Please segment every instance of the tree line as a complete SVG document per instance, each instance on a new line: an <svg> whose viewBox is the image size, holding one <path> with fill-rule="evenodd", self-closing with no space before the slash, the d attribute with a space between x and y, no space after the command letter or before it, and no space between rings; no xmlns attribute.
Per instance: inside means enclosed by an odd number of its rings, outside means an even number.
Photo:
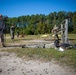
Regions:
<svg viewBox="0 0 76 75"><path fill-rule="evenodd" d="M34 35L39 34L43 34L47 33L50 34L52 29L54 26L55 25L60 26L61 23L67 16L70 20L68 28L69 33L76 33L76 11L74 12L58 11L60 12L51 12L51 13L47 15L43 14L29 15L25 15L17 17L9 18L7 19L6 23L7 29L7 33L9 33L10 27L11 25L15 25L15 32L19 31L21 34L30 34Z"/></svg>

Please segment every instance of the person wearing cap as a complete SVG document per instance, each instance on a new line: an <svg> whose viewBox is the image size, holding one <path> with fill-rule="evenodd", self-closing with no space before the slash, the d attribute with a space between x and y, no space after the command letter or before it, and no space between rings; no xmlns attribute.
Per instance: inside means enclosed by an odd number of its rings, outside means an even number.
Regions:
<svg viewBox="0 0 76 75"><path fill-rule="evenodd" d="M3 47L6 47L4 43L4 31L5 27L4 20L3 16L0 14L0 32L1 44Z"/></svg>

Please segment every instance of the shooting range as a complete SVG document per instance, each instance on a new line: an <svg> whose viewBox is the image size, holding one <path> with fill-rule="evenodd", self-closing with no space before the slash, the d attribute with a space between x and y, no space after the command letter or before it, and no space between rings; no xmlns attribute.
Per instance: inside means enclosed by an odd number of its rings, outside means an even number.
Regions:
<svg viewBox="0 0 76 75"><path fill-rule="evenodd" d="M0 0L0 75L76 75L76 0Z"/></svg>
<svg viewBox="0 0 76 75"><path fill-rule="evenodd" d="M70 42L70 40L68 38L68 27L69 21L68 20L70 19L67 18L61 22L60 27L61 28L57 27L60 29L57 30L57 34L55 33L54 33L51 35L47 34L41 35L38 37L41 39L36 39L26 41L28 40L26 40L22 41L25 43L20 44L22 43L18 44L17 43L15 40L15 39L20 37L24 37L24 35L23 34L19 36L18 34L19 37L17 37L14 33L14 28L10 28L10 37L9 37L11 40L12 44L10 45L11 44L5 43L9 45L6 45L6 47L13 47L17 48L15 47L28 48L53 48L59 50L60 50L61 47L62 51L66 50L68 48L76 48L76 46ZM60 34L61 38L60 36L60 40L59 37L54 35L56 35L59 35ZM56 42L56 40L60 42L56 44L55 40ZM52 36L53 35L55 36L52 38L51 39ZM27 35L25 35L25 38L23 39L25 39ZM54 37L55 37L58 39L54 39ZM54 27L55 29L57 28L55 27ZM56 26L56 25L55 24L55 26ZM6 37L5 36L5 38L6 38ZM7 36L7 38L8 38L8 37ZM15 38L14 39L14 37L15 37ZM57 48L57 46L58 46L58 47ZM58 33L59 33L59 34L58 34Z"/></svg>

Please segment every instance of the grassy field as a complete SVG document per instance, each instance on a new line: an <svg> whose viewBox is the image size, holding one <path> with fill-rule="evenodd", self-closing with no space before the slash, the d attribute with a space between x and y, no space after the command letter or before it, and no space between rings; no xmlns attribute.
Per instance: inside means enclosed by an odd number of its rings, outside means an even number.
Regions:
<svg viewBox="0 0 76 75"><path fill-rule="evenodd" d="M72 49L71 50L66 50L67 51L61 52L51 48L51 49L41 49L41 48L37 48L36 50L35 48L19 48L18 50L16 47L15 49L8 49L8 50L5 50L5 51L7 51L11 53L13 52L16 53L18 57L19 56L19 57L22 57L23 59L36 59L37 60L51 61L53 58L54 60L60 61L63 66L63 64L69 65L75 68L76 68L76 50ZM4 50L3 51L4 51Z"/></svg>
<svg viewBox="0 0 76 75"><path fill-rule="evenodd" d="M48 34L47 33L48 37L43 37L45 38L40 37L44 34L40 35L41 34L37 35L26 35L23 37L17 37L15 34L15 38L14 41L18 43L22 41L23 40L27 40L40 39L50 40L54 40L54 38L50 35L52 34ZM76 44L76 34L68 34L68 38L71 42L72 44ZM6 38L6 41L4 42L8 43L12 42L12 41L9 34L8 34L5 36L10 38Z"/></svg>
<svg viewBox="0 0 76 75"><path fill-rule="evenodd" d="M76 44L76 34L68 34L68 38L72 41L72 43Z"/></svg>
<svg viewBox="0 0 76 75"><path fill-rule="evenodd" d="M26 58L31 59L35 59L39 60L37 59L41 60L42 58L42 60L51 61L52 59L57 60L61 62L63 64L69 65L75 68L76 68L76 50L74 49L70 49L63 52L61 52L51 48L52 49L43 49L39 48L35 49L36 48L32 49L34 48L18 48L20 49L15 48L15 49L4 50L9 52L11 52L9 53L13 52L17 54L18 56L23 58L26 59ZM41 38L40 36L42 35L28 35L26 36L21 38L21 37L19 38L15 38L15 42L19 42L19 41L24 39L25 40L38 39L44 39L46 38ZM68 35L70 40L75 44L76 44L76 34L70 34ZM11 42L11 40L7 38L7 42ZM48 36L46 39L49 39Z"/></svg>

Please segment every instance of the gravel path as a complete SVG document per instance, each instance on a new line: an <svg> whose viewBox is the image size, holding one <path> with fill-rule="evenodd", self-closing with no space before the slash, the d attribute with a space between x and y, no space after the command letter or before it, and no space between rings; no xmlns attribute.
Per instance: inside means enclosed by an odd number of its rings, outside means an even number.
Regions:
<svg viewBox="0 0 76 75"><path fill-rule="evenodd" d="M0 52L0 75L76 75L72 70L67 68L66 66L66 68L62 67L59 65L58 64L56 61L44 62L37 60L28 60L28 61L17 57L16 55L12 53Z"/></svg>

